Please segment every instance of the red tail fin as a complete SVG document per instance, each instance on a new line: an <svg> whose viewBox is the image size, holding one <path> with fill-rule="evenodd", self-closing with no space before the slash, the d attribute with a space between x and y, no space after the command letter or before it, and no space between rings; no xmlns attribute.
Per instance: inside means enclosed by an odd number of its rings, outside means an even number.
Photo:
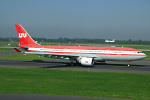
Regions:
<svg viewBox="0 0 150 100"><path fill-rule="evenodd" d="M28 46L38 46L40 45L36 43L25 30L20 24L15 24L15 25L19 39L21 46L21 47Z"/></svg>

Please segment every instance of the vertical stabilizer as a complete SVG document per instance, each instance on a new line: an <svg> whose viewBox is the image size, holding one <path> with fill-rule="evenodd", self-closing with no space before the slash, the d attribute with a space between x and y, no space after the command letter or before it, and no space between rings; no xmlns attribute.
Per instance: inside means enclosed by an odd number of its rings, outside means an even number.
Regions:
<svg viewBox="0 0 150 100"><path fill-rule="evenodd" d="M21 47L28 46L32 46L33 47L38 46L40 45L36 43L25 30L20 24L15 24L16 30L19 38L20 44Z"/></svg>

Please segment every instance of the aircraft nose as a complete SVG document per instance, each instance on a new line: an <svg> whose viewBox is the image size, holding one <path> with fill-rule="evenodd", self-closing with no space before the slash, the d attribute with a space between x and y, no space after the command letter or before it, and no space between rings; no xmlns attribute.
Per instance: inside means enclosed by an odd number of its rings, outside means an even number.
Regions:
<svg viewBox="0 0 150 100"><path fill-rule="evenodd" d="M137 60L143 59L148 56L144 53L139 53L139 56L137 56Z"/></svg>
<svg viewBox="0 0 150 100"><path fill-rule="evenodd" d="M146 57L147 57L146 53L145 56Z"/></svg>
<svg viewBox="0 0 150 100"><path fill-rule="evenodd" d="M144 53L143 53L142 57L141 55L142 59L148 56Z"/></svg>

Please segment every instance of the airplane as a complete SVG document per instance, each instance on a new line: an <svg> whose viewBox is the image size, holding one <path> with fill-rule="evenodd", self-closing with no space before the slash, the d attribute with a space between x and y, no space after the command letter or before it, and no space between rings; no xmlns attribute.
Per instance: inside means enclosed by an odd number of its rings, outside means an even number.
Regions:
<svg viewBox="0 0 150 100"><path fill-rule="evenodd" d="M106 43L110 43L115 42L115 39L111 40L105 40Z"/></svg>
<svg viewBox="0 0 150 100"><path fill-rule="evenodd" d="M146 54L142 53L142 51L137 49L122 47L100 47L82 46L57 46L41 45L34 41L31 37L26 31L20 24L15 24L16 29L19 39L20 43L17 48L13 48L18 52L21 52L25 54L35 54L46 57L51 58L57 58L69 60L71 65L75 64L73 63L75 62L83 66L94 66L94 63L97 62L114 61L127 61L129 62L142 59L146 57ZM130 66L129 63L128 66Z"/></svg>

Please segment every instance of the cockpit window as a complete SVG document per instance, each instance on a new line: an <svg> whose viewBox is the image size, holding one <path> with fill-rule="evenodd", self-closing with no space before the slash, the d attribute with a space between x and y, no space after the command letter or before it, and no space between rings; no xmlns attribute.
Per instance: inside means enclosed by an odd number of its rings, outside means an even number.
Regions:
<svg viewBox="0 0 150 100"><path fill-rule="evenodd" d="M141 52L136 52L139 53L143 53Z"/></svg>

